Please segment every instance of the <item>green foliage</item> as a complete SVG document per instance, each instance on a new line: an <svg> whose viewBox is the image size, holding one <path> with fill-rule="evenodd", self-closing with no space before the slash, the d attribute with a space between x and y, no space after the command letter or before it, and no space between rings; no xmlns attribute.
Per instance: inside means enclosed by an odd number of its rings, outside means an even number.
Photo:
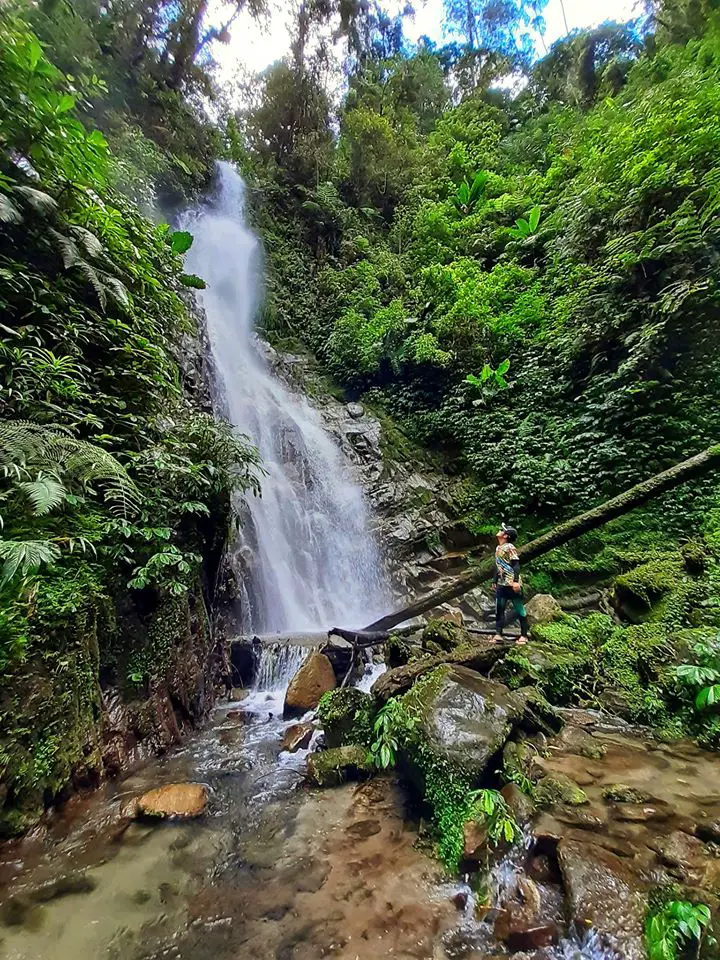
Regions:
<svg viewBox="0 0 720 960"><path fill-rule="evenodd" d="M650 960L675 960L679 955L679 950L691 944L699 951L702 941L710 939L707 931L711 917L710 909L704 904L693 904L687 901L674 900L667 903L658 912L649 914L646 922L645 937Z"/></svg>
<svg viewBox="0 0 720 960"><path fill-rule="evenodd" d="M695 695L694 703L697 710L702 711L712 707L720 701L720 633L713 643L698 643L694 645L695 663L686 663L676 666L674 672L677 679Z"/></svg>
<svg viewBox="0 0 720 960"><path fill-rule="evenodd" d="M520 828L513 814L503 797L498 791L490 789L483 789L472 791L469 798L473 804L471 816L484 824L487 830L489 840L495 845L501 842L512 844L518 839L521 834Z"/></svg>
<svg viewBox="0 0 720 960"><path fill-rule="evenodd" d="M374 738L370 748L372 759L376 767L384 770L395 765L399 742L399 738L410 733L417 719L405 715L401 701L391 698L381 709L376 716L373 726Z"/></svg>

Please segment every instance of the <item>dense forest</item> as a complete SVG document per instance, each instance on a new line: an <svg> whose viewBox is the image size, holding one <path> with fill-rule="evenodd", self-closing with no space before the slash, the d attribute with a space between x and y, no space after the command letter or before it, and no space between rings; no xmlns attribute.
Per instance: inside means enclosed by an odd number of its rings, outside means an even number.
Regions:
<svg viewBox="0 0 720 960"><path fill-rule="evenodd" d="M416 447L430 450L451 478L453 512L472 534L482 536L506 519L526 538L711 445L720 435L718 284L720 270L720 18L701 0L658 2L632 22L569 32L537 60L533 38L541 35L542 8L527 4L445 3L453 43L406 42L402 15L390 18L378 4L306 0L293 6L290 53L258 75L224 87L213 56L239 16L267 17L264 0L232 0L211 23L206 0L5 3L0 14L0 423L2 600L0 617L0 834L27 828L63 790L120 768L99 732L107 691L121 689L134 708L127 724L134 737L162 739L164 697L191 722L204 710L198 677L214 654L209 614L220 555L232 525L231 491L256 491L263 471L252 445L211 414L212 381L191 292L204 282L182 268L192 237L167 225L176 211L211 190L216 159L234 161L248 182L253 222L264 243L268 276L260 327L271 343L312 353L345 396L383 412ZM560 594L586 584L613 584L627 622L599 613L537 628L552 651L541 670L517 650L513 666L556 702L597 701L606 688L630 719L656 724L668 737L690 731L709 747L720 744L720 719L711 708L720 691L720 657L712 641L720 620L720 487L711 474L535 562L525 576L531 589ZM663 673L671 651L688 669Z"/></svg>

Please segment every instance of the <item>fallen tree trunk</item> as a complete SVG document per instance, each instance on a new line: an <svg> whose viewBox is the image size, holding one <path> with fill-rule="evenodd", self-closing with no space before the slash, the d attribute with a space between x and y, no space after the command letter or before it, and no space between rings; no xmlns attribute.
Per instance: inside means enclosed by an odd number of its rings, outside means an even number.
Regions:
<svg viewBox="0 0 720 960"><path fill-rule="evenodd" d="M523 560L528 561L568 542L587 532L595 529L693 478L720 467L720 443L687 460L630 488L612 499L565 522L520 548L519 553ZM388 630L405 621L422 614L465 593L476 586L491 579L494 572L494 558L490 556L483 559L448 585L429 593L402 609L382 618L366 627L365 631L377 631Z"/></svg>

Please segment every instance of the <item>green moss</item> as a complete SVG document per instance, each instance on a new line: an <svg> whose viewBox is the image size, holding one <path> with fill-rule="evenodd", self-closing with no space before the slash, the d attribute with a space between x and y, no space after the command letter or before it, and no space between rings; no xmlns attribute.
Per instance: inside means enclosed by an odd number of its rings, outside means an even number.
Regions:
<svg viewBox="0 0 720 960"><path fill-rule="evenodd" d="M375 713L374 702L370 695L352 687L346 687L329 691L322 696L318 708L318 719L325 734L325 740L328 747L338 747L350 744L358 744L369 747L373 737L373 721Z"/></svg>
<svg viewBox="0 0 720 960"><path fill-rule="evenodd" d="M91 567L82 565L71 574L66 570L46 577L27 618L28 643L24 660L4 674L0 694L0 768L7 795L0 813L0 836L10 836L25 829L38 819L46 805L63 790L74 776L95 776L100 767L99 721L101 708L98 679L99 659L99 633L113 628L112 607Z"/></svg>
<svg viewBox="0 0 720 960"><path fill-rule="evenodd" d="M614 585L615 594L618 603L630 619L635 621L645 619L651 615L654 605L665 596L677 590L682 580L684 569L683 558L678 554L671 554L637 566L616 578Z"/></svg>
<svg viewBox="0 0 720 960"><path fill-rule="evenodd" d="M576 806L585 804L589 802L588 798L584 791L570 778L561 773L557 773L541 778L535 786L534 797L538 804L548 806L559 804L564 804Z"/></svg>
<svg viewBox="0 0 720 960"><path fill-rule="evenodd" d="M461 626L445 619L431 619L422 633L422 644L424 648L433 651L432 644L441 651L449 651L462 644L468 642L468 635L466 630Z"/></svg>
<svg viewBox="0 0 720 960"><path fill-rule="evenodd" d="M366 748L360 745L348 745L311 754L308 760L308 776L319 787L336 786L348 780L357 779L368 776L373 772L373 765Z"/></svg>
<svg viewBox="0 0 720 960"><path fill-rule="evenodd" d="M602 795L605 800L621 803L644 803L650 799L650 795L643 791L624 784L617 783L609 785L603 789Z"/></svg>

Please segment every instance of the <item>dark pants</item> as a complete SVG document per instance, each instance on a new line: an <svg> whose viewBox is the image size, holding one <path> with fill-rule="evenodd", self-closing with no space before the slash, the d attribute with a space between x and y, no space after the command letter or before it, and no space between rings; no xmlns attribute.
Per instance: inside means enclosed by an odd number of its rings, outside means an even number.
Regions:
<svg viewBox="0 0 720 960"><path fill-rule="evenodd" d="M512 587L498 585L496 591L496 628L497 634L502 636L503 632L506 604L510 601L519 617L521 634L523 636L528 636L528 624L526 612L523 600L522 592L515 592Z"/></svg>

